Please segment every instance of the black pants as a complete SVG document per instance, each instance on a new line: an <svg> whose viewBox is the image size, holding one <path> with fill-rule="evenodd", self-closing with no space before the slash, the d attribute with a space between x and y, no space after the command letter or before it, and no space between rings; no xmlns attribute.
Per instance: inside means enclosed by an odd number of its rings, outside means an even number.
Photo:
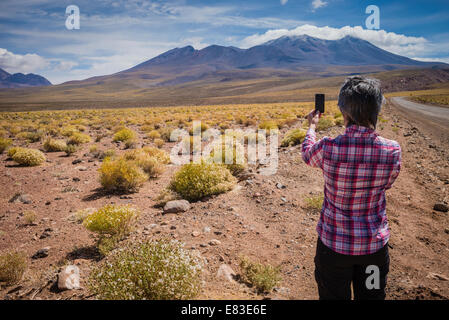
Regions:
<svg viewBox="0 0 449 320"><path fill-rule="evenodd" d="M389 268L389 261L388 244L378 251L372 254L357 256L346 255L340 254L332 250L323 244L318 237L315 261L315 277L318 287L320 300L351 300L351 281L353 285L354 300L381 300L385 299L385 290ZM372 270L377 268L377 272Z"/></svg>

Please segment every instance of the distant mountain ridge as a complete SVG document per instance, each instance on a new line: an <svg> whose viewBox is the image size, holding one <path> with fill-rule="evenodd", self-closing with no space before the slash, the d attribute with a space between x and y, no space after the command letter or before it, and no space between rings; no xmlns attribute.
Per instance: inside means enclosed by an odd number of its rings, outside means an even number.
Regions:
<svg viewBox="0 0 449 320"><path fill-rule="evenodd" d="M418 61L391 53L377 47L365 40L349 36L336 40L324 40L305 35L301 36L286 36L246 49L213 45L197 50L190 46L170 50L156 57L127 70L132 71L164 66L168 68L175 67L190 67L196 65L207 65L218 70L237 68L241 69L270 68L307 67L317 65L321 66L326 65L344 66L365 65L393 65L416 66L425 66L433 63Z"/></svg>
<svg viewBox="0 0 449 320"><path fill-rule="evenodd" d="M30 87L43 86L47 86L51 85L50 81L43 77L42 76L30 73L28 74L19 73L11 74L0 68L0 88L15 88Z"/></svg>

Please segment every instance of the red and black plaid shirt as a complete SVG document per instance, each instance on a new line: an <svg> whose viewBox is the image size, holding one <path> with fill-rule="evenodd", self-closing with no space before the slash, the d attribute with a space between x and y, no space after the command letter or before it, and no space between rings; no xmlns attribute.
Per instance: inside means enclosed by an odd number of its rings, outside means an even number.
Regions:
<svg viewBox="0 0 449 320"><path fill-rule="evenodd" d="M380 137L375 131L365 127L352 125L345 129L345 133L333 139L326 137L316 142L316 135L314 129L309 129L302 145L302 157L306 164L323 169L325 185L324 190L324 200L317 228L318 235L324 244L336 252L348 255L362 255L374 253L383 247L389 241L389 230L386 212L385 190L389 189L399 174L401 163L401 148L397 142Z"/></svg>

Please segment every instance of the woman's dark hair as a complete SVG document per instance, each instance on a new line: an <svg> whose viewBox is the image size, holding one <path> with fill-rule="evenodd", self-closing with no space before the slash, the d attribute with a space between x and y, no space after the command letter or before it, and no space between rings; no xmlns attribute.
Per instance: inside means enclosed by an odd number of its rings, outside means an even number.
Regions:
<svg viewBox="0 0 449 320"><path fill-rule="evenodd" d="M340 91L338 101L338 105L342 113L343 113L347 116L350 126L351 124L367 127L372 129L376 128L378 114L379 114L383 100L383 96L381 91L380 82L375 79L366 78L359 76L355 76L347 78Z"/></svg>

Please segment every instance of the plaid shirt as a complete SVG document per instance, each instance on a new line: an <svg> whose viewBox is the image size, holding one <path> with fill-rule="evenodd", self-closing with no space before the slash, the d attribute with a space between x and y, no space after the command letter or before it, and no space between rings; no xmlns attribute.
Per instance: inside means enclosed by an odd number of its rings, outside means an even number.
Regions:
<svg viewBox="0 0 449 320"><path fill-rule="evenodd" d="M324 200L317 228L318 235L323 243L335 252L347 255L362 255L374 253L383 247L389 240L389 229L386 214L386 207L385 190L389 189L399 174L401 163L401 148L397 142L380 137L374 130L364 127L353 125L346 128L345 133L333 139L326 137L316 142L316 135L314 129L309 129L301 148L303 161L309 165L323 170L325 184L324 189Z"/></svg>

